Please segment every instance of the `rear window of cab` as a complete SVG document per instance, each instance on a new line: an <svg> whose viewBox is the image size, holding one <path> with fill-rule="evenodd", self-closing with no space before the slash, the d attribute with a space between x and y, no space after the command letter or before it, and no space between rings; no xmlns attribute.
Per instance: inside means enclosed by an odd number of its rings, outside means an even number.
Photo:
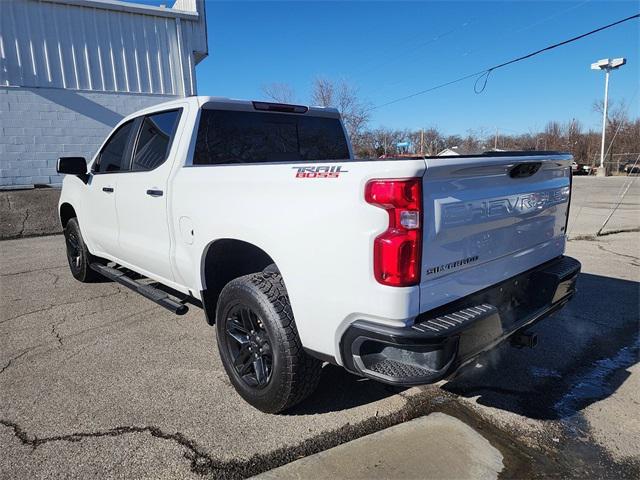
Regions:
<svg viewBox="0 0 640 480"><path fill-rule="evenodd" d="M193 161L193 165L213 165L247 163L288 162L300 162L328 160L344 160L350 158L347 141L341 122L336 118L319 117L281 113L202 109L200 118Z"/></svg>

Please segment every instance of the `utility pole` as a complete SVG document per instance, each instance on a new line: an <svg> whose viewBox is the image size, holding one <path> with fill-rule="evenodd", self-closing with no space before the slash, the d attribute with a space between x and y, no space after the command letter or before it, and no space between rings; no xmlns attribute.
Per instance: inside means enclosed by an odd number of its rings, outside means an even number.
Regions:
<svg viewBox="0 0 640 480"><path fill-rule="evenodd" d="M603 59L591 64L591 70L601 70L605 71L605 88L603 112L601 149L600 160L600 165L597 172L597 176L608 176L604 165L605 147L605 140L607 121L608 99L609 80L610 72L626 64L626 58L617 58L615 59Z"/></svg>
<svg viewBox="0 0 640 480"><path fill-rule="evenodd" d="M498 142L499 129L497 126L496 129L494 144L494 150L497 150Z"/></svg>
<svg viewBox="0 0 640 480"><path fill-rule="evenodd" d="M424 155L424 129L421 129L420 144L420 154L421 156Z"/></svg>

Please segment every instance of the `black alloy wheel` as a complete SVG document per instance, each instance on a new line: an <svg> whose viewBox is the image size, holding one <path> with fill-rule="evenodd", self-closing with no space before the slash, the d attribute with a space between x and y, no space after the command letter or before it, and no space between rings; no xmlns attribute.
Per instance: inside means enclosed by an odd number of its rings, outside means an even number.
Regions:
<svg viewBox="0 0 640 480"><path fill-rule="evenodd" d="M262 389L267 385L271 378L273 366L273 354L269 335L260 316L246 306L237 305L228 312L225 331L227 338L226 344L235 369L241 379L250 387Z"/></svg>

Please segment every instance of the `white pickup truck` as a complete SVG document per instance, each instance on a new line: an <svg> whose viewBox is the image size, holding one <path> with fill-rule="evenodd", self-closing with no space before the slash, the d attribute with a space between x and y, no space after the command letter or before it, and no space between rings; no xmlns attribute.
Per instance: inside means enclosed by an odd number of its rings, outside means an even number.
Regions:
<svg viewBox="0 0 640 480"><path fill-rule="evenodd" d="M192 304L202 306L209 323L216 326L219 352L230 380L244 399L263 412L280 412L305 399L317 386L323 361L339 365L356 374L392 384L409 385L432 383L449 376L481 353L508 339L519 346L535 344L535 335L525 329L563 306L573 296L580 263L564 255L571 188L571 155L551 152L510 152L417 159L355 160L338 112L332 109L193 96L132 114L119 123L90 162L80 157L59 158L58 171L66 175L59 206L71 273L83 283L103 276L121 283L180 315Z"/></svg>

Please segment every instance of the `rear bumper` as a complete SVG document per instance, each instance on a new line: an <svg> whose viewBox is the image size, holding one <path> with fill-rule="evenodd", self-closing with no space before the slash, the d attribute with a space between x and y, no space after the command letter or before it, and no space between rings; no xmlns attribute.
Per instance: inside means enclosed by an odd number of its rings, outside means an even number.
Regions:
<svg viewBox="0 0 640 480"><path fill-rule="evenodd" d="M418 316L413 325L401 328L386 326L360 320L354 322L343 335L340 344L342 358L346 368L355 373L391 384L412 385L433 383L448 376L483 352L489 350L516 333L547 317L564 306L576 292L576 282L581 266L578 261L570 257L563 256L469 296Z"/></svg>

